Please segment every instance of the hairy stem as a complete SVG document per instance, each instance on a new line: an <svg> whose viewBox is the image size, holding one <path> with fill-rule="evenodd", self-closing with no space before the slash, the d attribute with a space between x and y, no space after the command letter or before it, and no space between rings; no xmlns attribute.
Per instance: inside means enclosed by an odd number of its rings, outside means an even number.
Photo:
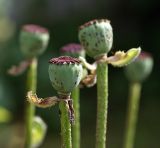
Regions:
<svg viewBox="0 0 160 148"><path fill-rule="evenodd" d="M96 136L96 148L106 148L106 141L107 123L107 118L108 100L108 65L105 63L98 63L97 70L97 91L98 95L97 102L97 119Z"/></svg>
<svg viewBox="0 0 160 148"><path fill-rule="evenodd" d="M80 96L79 91L80 93L79 87L77 87L72 91L72 95L71 96L73 100L73 105L75 113L75 123L72 128L72 133L73 139L72 143L73 141L73 148L80 148L80 105L79 94Z"/></svg>
<svg viewBox="0 0 160 148"><path fill-rule="evenodd" d="M139 83L131 83L130 86L129 99L128 106L127 117L126 124L126 128L124 140L124 146L122 147L127 148L133 148L135 135L136 130L136 126L138 115L139 105L141 90L141 84Z"/></svg>
<svg viewBox="0 0 160 148"><path fill-rule="evenodd" d="M69 109L68 104L67 102L61 101L59 104L60 114L61 130L62 146L60 147L65 148L72 148L72 144L71 133L71 126L69 118L69 114L68 109Z"/></svg>
<svg viewBox="0 0 160 148"><path fill-rule="evenodd" d="M25 117L26 117L25 121L26 131L25 144L25 148L31 148L32 146L32 124L35 112L35 106L32 104L28 102L26 102L26 110L25 114L26 112ZM32 61L28 71L27 78L27 91L31 91L36 92L37 78L37 60L35 57Z"/></svg>

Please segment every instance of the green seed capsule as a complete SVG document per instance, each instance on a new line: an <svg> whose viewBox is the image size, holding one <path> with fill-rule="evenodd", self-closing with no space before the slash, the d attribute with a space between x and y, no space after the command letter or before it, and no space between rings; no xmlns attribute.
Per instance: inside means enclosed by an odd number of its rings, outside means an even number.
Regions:
<svg viewBox="0 0 160 148"><path fill-rule="evenodd" d="M70 56L76 58L80 57L80 56L85 58L85 51L81 45L76 43L71 43L69 44L68 44L64 46L59 50L61 50L61 54L66 56Z"/></svg>
<svg viewBox="0 0 160 148"><path fill-rule="evenodd" d="M141 53L137 59L132 63L127 66L126 65L125 72L125 73L128 79L133 82L141 82L143 81L148 77L152 70L153 66L153 60L151 56L147 53L145 52L141 52Z"/></svg>
<svg viewBox="0 0 160 148"><path fill-rule="evenodd" d="M78 59L67 56L62 56L58 58L54 58L49 61L50 62L49 69L49 76L53 87L57 90L59 94L63 94L66 95L70 94L75 87L78 86L79 83L81 79L82 75L82 65L81 65L79 60Z"/></svg>
<svg viewBox="0 0 160 148"><path fill-rule="evenodd" d="M20 47L24 55L29 58L32 58L41 54L44 52L48 44L49 38L49 34L48 30L42 27L35 25L25 25L22 29L22 30L20 34Z"/></svg>
<svg viewBox="0 0 160 148"><path fill-rule="evenodd" d="M113 35L112 28L110 24L110 21L103 19L101 20L94 20L84 24L85 25L80 26L79 31L79 39L81 43L84 47L84 50L85 48L87 54L91 57L96 58L104 54L107 54L111 49L113 41Z"/></svg>
<svg viewBox="0 0 160 148"><path fill-rule="evenodd" d="M64 46L60 49L62 54L62 55L69 56L76 58L82 57L85 58L85 51L83 47L79 44L75 43L72 43L68 44ZM83 67L82 78L83 79L88 73L87 69Z"/></svg>

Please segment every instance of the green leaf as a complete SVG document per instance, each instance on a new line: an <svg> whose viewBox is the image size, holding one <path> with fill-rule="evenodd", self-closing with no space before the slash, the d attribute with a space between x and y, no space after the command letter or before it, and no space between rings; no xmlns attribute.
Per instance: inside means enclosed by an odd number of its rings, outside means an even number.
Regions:
<svg viewBox="0 0 160 148"><path fill-rule="evenodd" d="M32 147L36 148L37 147L41 145L43 141L46 134L47 127L43 120L39 117L35 117L33 123L32 131L32 135L33 139L31 140L33 140Z"/></svg>
<svg viewBox="0 0 160 148"><path fill-rule="evenodd" d="M116 67L122 67L127 65L134 61L138 56L140 54L141 50L140 46L139 48L133 48L129 50L125 53L124 51L119 51L114 54L116 55L107 58L107 63L112 65Z"/></svg>

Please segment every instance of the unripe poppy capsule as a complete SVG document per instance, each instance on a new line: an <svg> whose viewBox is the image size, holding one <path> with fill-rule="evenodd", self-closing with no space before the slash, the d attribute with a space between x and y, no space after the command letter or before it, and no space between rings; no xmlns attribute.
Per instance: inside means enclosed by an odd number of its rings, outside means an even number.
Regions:
<svg viewBox="0 0 160 148"><path fill-rule="evenodd" d="M136 60L127 66L126 65L125 72L125 73L127 77L130 81L137 82L141 82L143 81L148 77L152 70L153 66L153 59L149 53L142 51L140 55L138 56Z"/></svg>
<svg viewBox="0 0 160 148"><path fill-rule="evenodd" d="M44 52L48 44L49 38L49 33L47 29L37 25L30 24L28 25L24 25L20 33L20 46L21 50L26 57L31 58L37 56L38 56Z"/></svg>
<svg viewBox="0 0 160 148"><path fill-rule="evenodd" d="M80 25L79 32L79 39L81 43L84 46L84 50L85 48L87 54L91 57L96 58L100 56L108 53L111 49L113 41L113 35L112 28L110 24L110 21L105 19L100 19L102 20L93 20L88 22L81 26Z"/></svg>
<svg viewBox="0 0 160 148"><path fill-rule="evenodd" d="M80 56L83 57L85 57L85 51L83 47L79 44L75 43L72 43L68 44L64 46L59 50L61 50L61 54L68 56L74 57L77 58Z"/></svg>
<svg viewBox="0 0 160 148"><path fill-rule="evenodd" d="M59 94L69 95L76 86L78 86L79 83L81 79L82 75L82 66L77 58L73 58L68 56L62 56L57 58L53 58L48 62L50 63L49 68L49 75L52 85Z"/></svg>

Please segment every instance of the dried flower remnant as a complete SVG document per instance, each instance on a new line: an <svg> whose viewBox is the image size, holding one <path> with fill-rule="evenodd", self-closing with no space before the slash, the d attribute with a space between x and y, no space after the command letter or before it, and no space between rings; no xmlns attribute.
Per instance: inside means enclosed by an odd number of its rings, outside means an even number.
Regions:
<svg viewBox="0 0 160 148"><path fill-rule="evenodd" d="M141 49L140 47L138 48L133 48L127 51L128 52L121 51L117 51L114 55L107 58L106 60L108 64L111 64L116 67L122 67L127 65L134 61L140 54L141 53Z"/></svg>
<svg viewBox="0 0 160 148"><path fill-rule="evenodd" d="M26 60L21 62L20 62L18 66L14 65L8 70L8 74L12 75L13 76L17 76L22 74L29 66L31 64L31 60Z"/></svg>
<svg viewBox="0 0 160 148"><path fill-rule="evenodd" d="M40 98L38 98L36 94L31 91L30 90L27 94L27 100L31 103L37 106L38 107L44 108L53 106L60 101L62 101L57 97L56 96L54 97Z"/></svg>

